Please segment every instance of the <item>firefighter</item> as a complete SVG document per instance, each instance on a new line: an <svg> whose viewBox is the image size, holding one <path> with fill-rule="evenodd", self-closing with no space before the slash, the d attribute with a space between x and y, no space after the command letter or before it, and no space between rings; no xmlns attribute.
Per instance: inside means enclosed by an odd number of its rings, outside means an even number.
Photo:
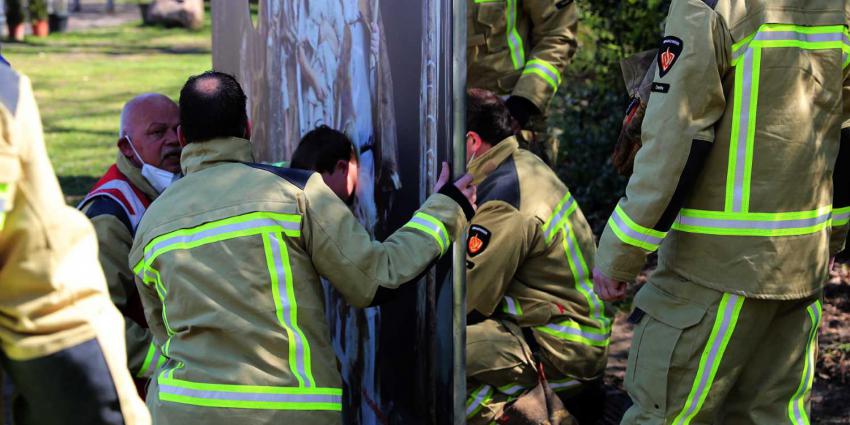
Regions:
<svg viewBox="0 0 850 425"><path fill-rule="evenodd" d="M164 361L159 348L154 345L145 320L141 302L127 261L135 232L145 211L154 199L180 175L180 148L176 132L179 121L179 110L175 102L163 95L150 93L137 96L125 105L121 112L117 160L80 203L80 208L92 222L98 239L100 262L104 270L112 301L124 315L128 366L142 394L147 380Z"/></svg>
<svg viewBox="0 0 850 425"><path fill-rule="evenodd" d="M648 253L658 250L658 268L634 298L636 326L624 383L635 404L626 414L624 424L753 423L807 423L822 309L822 283L827 279L830 257L844 246L849 212L847 173L833 172L836 162L846 165L849 153L840 135L850 102L841 92L847 89L847 2L834 0L770 2L755 1L742 8L730 1L674 0L671 6L642 127L642 143L624 196L616 207L601 238L594 275L595 288L604 300L622 299L627 285L641 271Z"/></svg>
<svg viewBox="0 0 850 425"><path fill-rule="evenodd" d="M97 245L91 226L79 212L67 207L46 153L39 114L28 78L0 64L0 311L0 339L2 367L15 383L16 397L13 404L14 423L22 424L150 424L150 418L135 390L126 366L121 315L110 301L101 269L96 260Z"/></svg>
<svg viewBox="0 0 850 425"><path fill-rule="evenodd" d="M185 174L149 207L137 232L130 258L153 337L168 359L151 384L147 400L156 424L265 424L273 422L335 424L341 420L342 384L331 345L319 275L326 276L352 306L364 307L378 296L414 279L434 260L446 252L473 212L474 190L467 175L454 184L442 184L449 178L447 165L434 193L408 223L382 243L371 240L343 202L327 187L319 173L256 164L253 160L243 91L234 78L224 73L210 72L189 79L180 95L181 126L178 133L182 145L181 166Z"/></svg>
<svg viewBox="0 0 850 425"><path fill-rule="evenodd" d="M530 141L532 150L551 163L557 161L557 132L547 130L546 119L548 105L561 84L565 68L576 51L577 11L574 0L505 0L489 1L467 0L467 87L488 89L504 98L511 113L521 127L528 130L523 132L523 139Z"/></svg>
<svg viewBox="0 0 850 425"><path fill-rule="evenodd" d="M321 125L306 133L302 138L292 156L290 166L295 169L310 170L319 173L329 188L342 200L348 205L353 205L359 179L358 173L359 165L357 152L351 140L343 133L325 125Z"/></svg>
<svg viewBox="0 0 850 425"><path fill-rule="evenodd" d="M467 411L469 424L489 423L500 417L509 403L538 384L538 371L532 356L539 356L551 388L569 395L577 394L585 382L600 377L605 368L611 328L611 315L602 301L593 293L591 275L595 251L593 235L576 201L554 172L536 156L521 148L512 132L510 114L501 99L486 90L470 89L467 98L467 145L468 169L479 189L480 206L471 222L467 240L467 309L469 313L467 332Z"/></svg>

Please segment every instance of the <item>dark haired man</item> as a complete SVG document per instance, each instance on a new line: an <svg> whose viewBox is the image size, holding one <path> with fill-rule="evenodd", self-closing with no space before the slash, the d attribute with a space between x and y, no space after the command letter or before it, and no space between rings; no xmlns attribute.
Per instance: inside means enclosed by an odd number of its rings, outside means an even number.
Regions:
<svg viewBox="0 0 850 425"><path fill-rule="evenodd" d="M454 185L448 183L447 167L435 190L441 192L430 197L412 219L383 243L374 242L350 212L316 173L253 163L244 93L234 78L226 74L209 72L188 79L180 96L181 124L178 135L184 148L180 161L185 175L152 204L139 227L130 257L152 333L170 359L152 382L147 403L157 424L263 424L274 423L337 424L341 419L341 380L330 344L319 275L326 276L352 306L367 306L378 293L393 289L417 276L435 259L444 254L473 211L469 199L475 198L470 176L464 176Z"/></svg>
<svg viewBox="0 0 850 425"><path fill-rule="evenodd" d="M328 186L337 196L348 204L352 204L358 181L358 159L356 150L351 140L343 133L325 125L321 125L304 135L292 156L290 167L298 169L315 171L321 174L323 179Z"/></svg>
<svg viewBox="0 0 850 425"><path fill-rule="evenodd" d="M468 318L467 337L468 423L490 423L499 418L512 401L538 384L538 373L532 354L538 356L553 389L564 391L563 399L580 392L583 382L599 377L605 366L612 318L592 290L591 273L595 251L593 236L580 209L567 188L537 156L519 147L511 126L511 116L502 100L486 90L472 88L467 94L467 146L468 168L479 188L479 208L471 222L467 250Z"/></svg>

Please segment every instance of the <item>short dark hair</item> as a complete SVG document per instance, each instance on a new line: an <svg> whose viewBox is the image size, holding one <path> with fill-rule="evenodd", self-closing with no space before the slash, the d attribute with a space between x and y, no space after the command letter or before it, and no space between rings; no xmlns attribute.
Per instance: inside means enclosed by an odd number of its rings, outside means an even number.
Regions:
<svg viewBox="0 0 850 425"><path fill-rule="evenodd" d="M179 102L181 127L186 140L190 143L195 142L203 142L218 138L229 137L245 137L248 126L248 119L246 109L247 98L237 80L229 74L213 71L208 71L201 74L190 77L181 90Z"/></svg>
<svg viewBox="0 0 850 425"><path fill-rule="evenodd" d="M338 161L349 161L356 158L356 151L350 138L343 133L324 125L320 125L303 136L291 158L290 167L298 169L310 170L322 173L326 172L332 173Z"/></svg>
<svg viewBox="0 0 850 425"><path fill-rule="evenodd" d="M472 88L467 91L466 125L468 131L477 132L486 143L494 145L507 138L517 134L518 126L503 100L490 91L484 89Z"/></svg>

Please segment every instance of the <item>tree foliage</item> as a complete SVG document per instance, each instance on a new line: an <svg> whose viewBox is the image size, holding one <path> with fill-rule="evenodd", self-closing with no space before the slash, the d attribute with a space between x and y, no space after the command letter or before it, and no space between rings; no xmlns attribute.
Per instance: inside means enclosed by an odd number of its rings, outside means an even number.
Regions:
<svg viewBox="0 0 850 425"><path fill-rule="evenodd" d="M656 47L663 33L663 23L671 0L596 0L580 3L579 50L567 70L562 87L551 104L549 116L550 125L563 131L559 137L560 147L557 171L579 202L595 233L600 234L611 212L624 191L626 180L619 176L611 164L609 158L620 128L628 98L619 65L621 60L635 53Z"/></svg>

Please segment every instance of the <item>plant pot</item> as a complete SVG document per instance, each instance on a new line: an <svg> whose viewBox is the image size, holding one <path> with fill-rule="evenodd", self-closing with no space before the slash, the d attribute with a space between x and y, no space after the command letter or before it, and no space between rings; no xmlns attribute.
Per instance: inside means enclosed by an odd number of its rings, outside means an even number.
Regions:
<svg viewBox="0 0 850 425"><path fill-rule="evenodd" d="M49 33L59 33L66 32L68 27L69 15L54 14L50 14L48 18Z"/></svg>
<svg viewBox="0 0 850 425"><path fill-rule="evenodd" d="M12 22L8 22L9 40L14 41L23 41L25 34L25 26L23 22L14 23Z"/></svg>
<svg viewBox="0 0 850 425"><path fill-rule="evenodd" d="M44 37L48 36L49 32L49 24L47 19L43 19L41 20L33 21L32 24L33 35L37 37Z"/></svg>

